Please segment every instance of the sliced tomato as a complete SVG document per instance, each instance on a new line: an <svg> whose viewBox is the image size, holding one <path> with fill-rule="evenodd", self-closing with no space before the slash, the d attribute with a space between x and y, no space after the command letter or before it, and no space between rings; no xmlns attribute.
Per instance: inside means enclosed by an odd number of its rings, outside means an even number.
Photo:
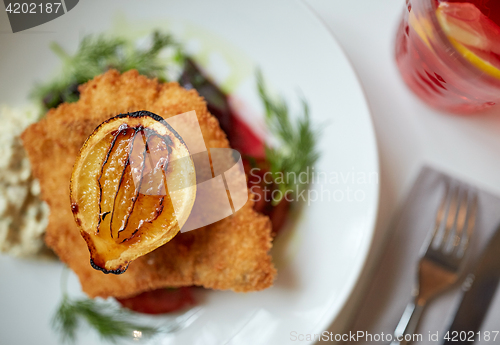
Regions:
<svg viewBox="0 0 500 345"><path fill-rule="evenodd" d="M130 298L118 299L117 300L122 306L129 309L140 313L151 314L161 314L174 312L195 304L195 301L192 294L192 287L182 287L180 288L168 288L148 291Z"/></svg>
<svg viewBox="0 0 500 345"><path fill-rule="evenodd" d="M286 199L282 199L276 206L274 206L269 214L270 219L272 223L272 227L274 235L278 234L283 227L288 217L290 207L290 203Z"/></svg>
<svg viewBox="0 0 500 345"><path fill-rule="evenodd" d="M265 156L265 146L263 140L255 134L251 128L238 116L232 116L232 125L230 139L231 146L237 150L244 155L249 155L261 159Z"/></svg>

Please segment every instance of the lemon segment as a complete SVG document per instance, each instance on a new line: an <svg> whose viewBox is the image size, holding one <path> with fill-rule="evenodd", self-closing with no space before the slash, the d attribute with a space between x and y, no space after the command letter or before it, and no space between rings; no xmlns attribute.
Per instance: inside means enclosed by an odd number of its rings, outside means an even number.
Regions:
<svg viewBox="0 0 500 345"><path fill-rule="evenodd" d="M116 116L101 124L87 140L83 146L75 163L70 185L71 206L75 220L88 246L93 267L106 273L123 273L131 261L150 252L169 241L178 233L187 220L193 207L196 195L196 174L194 164L187 146L183 140L160 116L144 111Z"/></svg>
<svg viewBox="0 0 500 345"><path fill-rule="evenodd" d="M493 65L487 61L481 58L466 47L457 41L452 38L448 38L458 52L473 65L482 71L493 77L500 79L500 69Z"/></svg>
<svg viewBox="0 0 500 345"><path fill-rule="evenodd" d="M479 10L472 4L461 4L441 3L436 10L436 15L441 27L449 40L457 51L468 61L474 66L492 77L500 79L500 69L488 61L480 57L467 47L471 47L483 51L488 52L490 43L483 26L479 25L483 16Z"/></svg>

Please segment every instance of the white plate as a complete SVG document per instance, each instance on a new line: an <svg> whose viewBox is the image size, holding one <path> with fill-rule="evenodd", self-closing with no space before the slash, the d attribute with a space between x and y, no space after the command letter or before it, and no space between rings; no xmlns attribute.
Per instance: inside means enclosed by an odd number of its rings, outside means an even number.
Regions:
<svg viewBox="0 0 500 345"><path fill-rule="evenodd" d="M371 243L378 202L378 161L373 128L364 95L352 68L335 40L301 2L283 0L268 2L263 0L248 2L202 1L159 1L85 0L65 15L53 21L23 33L9 34L5 13L1 14L0 39L0 102L15 105L25 102L28 90L35 80L46 80L59 62L48 49L49 42L56 40L70 51L74 50L83 34L107 31L145 33L154 27L166 28L182 39L210 73L237 95L236 99L242 113L258 131L262 130L262 119L254 114L260 114L261 107L255 92L254 75L255 67L259 65L271 87L297 106L299 97L305 97L310 105L313 122L323 129L320 139L321 158L314 171L328 173L328 183L314 183L311 189L323 195L322 200L306 202L293 227L289 226L277 240L273 252L279 273L274 287L258 293L238 294L230 292L208 291L201 293L200 307L185 328L158 341L162 344L278 344L294 343L310 334L319 334L335 319L356 284ZM7 344L54 344L56 337L48 324L60 297L59 283L62 264L24 261L0 255L0 326L1 342ZM79 338L81 344L95 344L97 338L90 332L82 332ZM73 294L80 290L74 277L71 286Z"/></svg>

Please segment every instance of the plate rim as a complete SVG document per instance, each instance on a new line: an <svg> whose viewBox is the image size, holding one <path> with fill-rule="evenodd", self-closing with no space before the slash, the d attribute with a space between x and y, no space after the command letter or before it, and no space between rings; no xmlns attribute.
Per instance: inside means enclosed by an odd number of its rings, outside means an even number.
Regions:
<svg viewBox="0 0 500 345"><path fill-rule="evenodd" d="M338 316L344 309L352 297L353 292L360 282L364 271L368 265L369 254L373 247L375 238L376 227L378 219L380 204L381 187L380 182L376 184L372 216L369 223L369 227L370 231L369 236L366 240L363 256L358 265L357 270L343 296L339 307L335 308L334 303L331 303L327 313L330 315L323 317L323 321L318 324L313 334L321 334L333 325ZM372 113L366 93L360 78L353 64L349 58L344 48L340 43L335 34L328 26L314 9L307 2L307 0L297 0L303 7L308 14L318 21L323 28L328 34L333 43L342 53L342 57L349 66L350 72L356 80L362 94L367 117L370 127L371 137L370 139L373 150L375 164L374 168L380 178L381 169L380 154ZM317 341L312 340L303 344L311 345Z"/></svg>

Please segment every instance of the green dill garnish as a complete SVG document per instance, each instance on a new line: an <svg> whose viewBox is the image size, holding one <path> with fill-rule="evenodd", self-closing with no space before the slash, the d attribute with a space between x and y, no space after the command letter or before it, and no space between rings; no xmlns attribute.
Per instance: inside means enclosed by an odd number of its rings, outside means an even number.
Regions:
<svg viewBox="0 0 500 345"><path fill-rule="evenodd" d="M159 332L158 328L134 324L128 320L133 314L108 302L83 298L85 299L71 300L67 293L66 286L67 274L63 274L62 280L63 292L63 298L57 310L52 319L52 326L55 331L60 334L61 340L66 343L71 343L75 341L78 328L81 324L82 320L86 321L91 327L95 329L103 340L115 343L121 338L127 337L132 340L134 335L142 337L151 337Z"/></svg>
<svg viewBox="0 0 500 345"><path fill-rule="evenodd" d="M62 66L57 78L47 83L36 85L32 92L32 96L39 102L43 103L47 109L53 108L64 102L75 102L79 99L78 86L88 81L112 68L117 69L120 73L133 69L137 69L139 73L149 77L155 77L162 81L166 80L165 70L166 64L159 56L160 52L167 47L175 49L174 61L182 61L183 55L178 44L174 42L171 36L157 31L153 33L151 45L148 49L137 49L132 42L119 38L100 35L94 36L90 35L83 38L75 54L69 56L58 43L52 43L51 48L62 61Z"/></svg>
<svg viewBox="0 0 500 345"><path fill-rule="evenodd" d="M302 114L297 118L296 123L293 123L289 113L289 109L285 101L281 98L275 99L271 99L265 86L263 76L259 70L257 76L258 93L264 105L266 123L271 134L278 140L279 144L274 147L266 146L266 160L268 161L271 173L275 182L282 193L281 198L289 193L294 195L307 188L307 184L301 183L299 177L302 172L308 173L307 169L316 163L319 157L319 153L317 150L317 139L319 132L313 129L311 124L308 103L302 99ZM272 202L276 204L282 199L277 199Z"/></svg>
<svg viewBox="0 0 500 345"><path fill-rule="evenodd" d="M61 335L63 342L73 342L76 338L76 332L81 320L85 320L88 324L98 332L102 339L115 343L120 338L127 337L132 338L135 331L140 332L142 337L152 336L158 332L157 328L133 324L126 319L130 317L130 313L118 308L107 302L87 299L72 300L65 294L52 321L53 328Z"/></svg>

